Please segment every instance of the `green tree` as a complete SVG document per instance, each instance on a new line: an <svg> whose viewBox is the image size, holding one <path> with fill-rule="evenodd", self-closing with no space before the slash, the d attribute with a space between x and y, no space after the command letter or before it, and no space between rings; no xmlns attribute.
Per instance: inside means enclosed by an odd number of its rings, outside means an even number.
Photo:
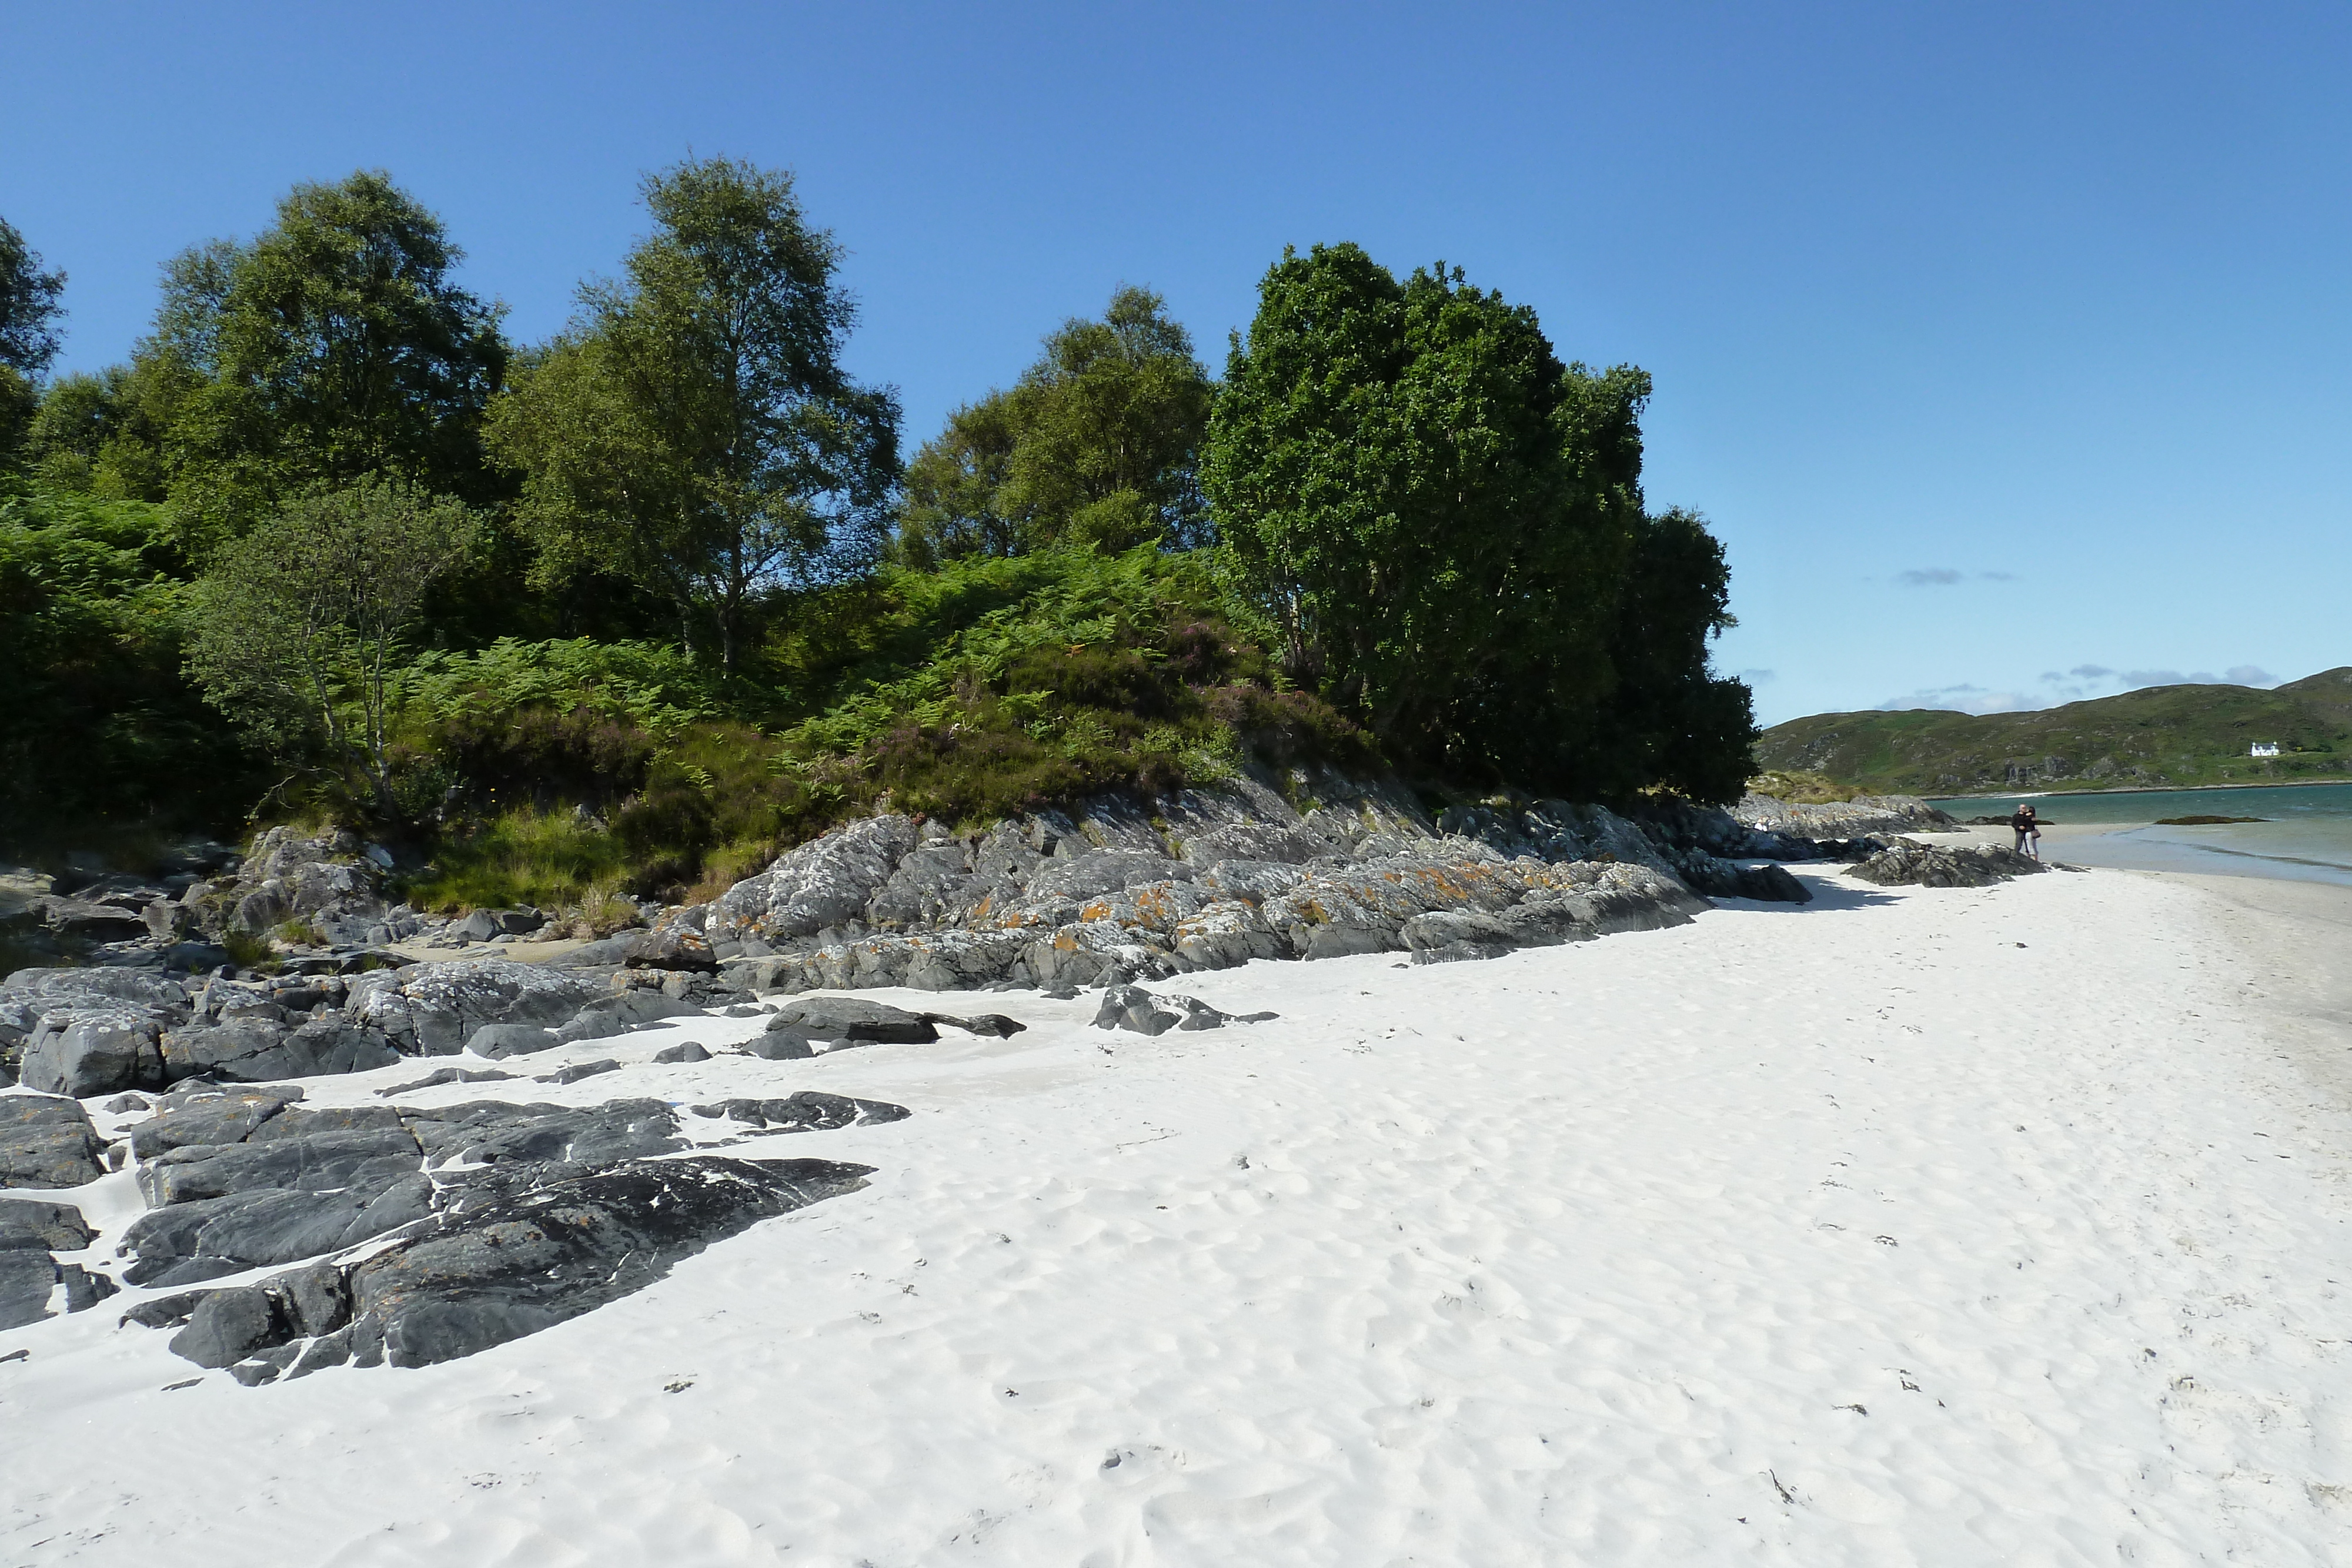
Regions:
<svg viewBox="0 0 2352 1568"><path fill-rule="evenodd" d="M56 320L63 313L60 299L67 278L61 270L42 271L42 257L30 250L20 231L0 218L0 364L31 380L46 371L60 344Z"/></svg>
<svg viewBox="0 0 2352 1568"><path fill-rule="evenodd" d="M186 387L184 379L163 373L167 367L152 359L92 373L74 372L58 377L44 389L25 438L26 465L42 482L57 489L87 492L106 499L164 500L170 478L163 454L172 412Z"/></svg>
<svg viewBox="0 0 2352 1568"><path fill-rule="evenodd" d="M520 515L540 547L538 580L551 585L583 569L606 569L669 597L690 647L699 621L714 627L722 667L734 670L760 596L774 589L820 580L869 555L896 481L898 409L894 391L857 385L839 362L856 313L852 297L834 281L843 253L829 233L808 225L789 174L717 157L688 162L646 180L642 190L656 228L628 253L623 280L583 287L580 313L563 335L518 366L512 389L493 406L488 434L497 455L524 475Z"/></svg>
<svg viewBox="0 0 2352 1568"><path fill-rule="evenodd" d="M154 329L137 350L132 368L146 423L162 424L154 465L168 472L173 499L203 534L231 536L314 484L341 485L378 471L479 502L493 487L478 445L481 413L502 378L508 351L498 328L502 310L457 286L451 276L462 257L438 218L379 172L360 172L338 183L299 184L279 203L274 225L247 245L215 240L169 262Z"/></svg>
<svg viewBox="0 0 2352 1568"><path fill-rule="evenodd" d="M62 271L42 271L40 256L30 250L18 229L0 218L0 463L16 453L37 407L38 377L45 371L60 346L55 320L63 313L59 300L66 279Z"/></svg>
<svg viewBox="0 0 2352 1568"><path fill-rule="evenodd" d="M1644 535L1639 420L1650 380L1632 366L1600 371L1559 361L1531 309L1468 285L1459 269L1424 268L1401 281L1353 245L1286 254L1266 275L1248 339L1234 338L1202 465L1202 482L1238 571L1279 631L1288 667L1360 715L1398 758L1434 770L1562 789L1615 784L1620 769L1597 774L1594 759L1612 754L1608 705L1621 680L1613 657L1632 567ZM1706 617L1696 614L1702 675Z"/></svg>
<svg viewBox="0 0 2352 1568"><path fill-rule="evenodd" d="M1156 538L1176 549L1204 542L1207 524L1196 472L1214 390L1184 328L1169 318L1161 297L1130 286L1118 289L1100 320L1073 319L1045 340L1041 356L1014 387L955 411L940 435L924 446L908 466L899 528L900 552L917 564L972 554L1008 555L1060 543L1086 541L1116 550Z"/></svg>
<svg viewBox="0 0 2352 1568"><path fill-rule="evenodd" d="M307 761L320 753L358 772L380 813L395 812L389 740L404 639L422 616L428 591L471 549L480 533L477 518L460 501L430 495L402 481L370 477L346 488L309 494L225 549L194 591L187 667L210 701L282 761Z"/></svg>
<svg viewBox="0 0 2352 1568"><path fill-rule="evenodd" d="M1594 738L1576 772L1601 791L1620 796L1658 785L1694 800L1717 803L1738 799L1757 769L1751 750L1759 733L1753 718L1752 694L1743 682L1713 674L1707 644L1737 621L1728 612L1729 568L1722 547L1695 513L1678 509L1634 519L1608 648L1614 684L1593 726Z"/></svg>

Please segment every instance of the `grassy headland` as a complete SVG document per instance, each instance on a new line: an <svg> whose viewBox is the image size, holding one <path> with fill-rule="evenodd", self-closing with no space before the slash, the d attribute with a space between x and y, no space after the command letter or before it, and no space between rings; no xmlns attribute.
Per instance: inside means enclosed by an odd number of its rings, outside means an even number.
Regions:
<svg viewBox="0 0 2352 1568"><path fill-rule="evenodd" d="M2269 690L2226 685L2158 686L2040 711L1981 716L1920 709L1815 715L1766 729L1755 748L1760 767L1813 772L1866 790L1946 795L2024 787L2060 790L2299 782L2352 777L2352 666L2346 665ZM2277 757L2252 757L2254 743L2277 744Z"/></svg>

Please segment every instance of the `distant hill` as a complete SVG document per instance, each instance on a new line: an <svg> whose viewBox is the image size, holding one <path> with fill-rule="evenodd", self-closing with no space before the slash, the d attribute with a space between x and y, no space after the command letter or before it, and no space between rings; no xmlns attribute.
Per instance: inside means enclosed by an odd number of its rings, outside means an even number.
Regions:
<svg viewBox="0 0 2352 1568"><path fill-rule="evenodd" d="M2267 691L2231 685L2186 685L2147 688L2041 711L1982 716L1922 709L1815 715L1766 730L1755 748L1759 768L1818 773L1868 790L1939 796L2024 787L2064 790L2137 786L2179 787L2352 777L2352 667L2345 665ZM2249 748L2255 742L2276 743L2283 753L2275 758L2252 758Z"/></svg>

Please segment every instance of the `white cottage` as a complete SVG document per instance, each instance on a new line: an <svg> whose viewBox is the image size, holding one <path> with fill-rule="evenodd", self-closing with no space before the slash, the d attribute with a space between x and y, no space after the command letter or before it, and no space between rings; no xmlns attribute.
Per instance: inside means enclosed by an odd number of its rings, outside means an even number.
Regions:
<svg viewBox="0 0 2352 1568"><path fill-rule="evenodd" d="M2274 758L2280 755L2280 746L2274 742L2253 742L2251 747L2250 755L2253 758Z"/></svg>

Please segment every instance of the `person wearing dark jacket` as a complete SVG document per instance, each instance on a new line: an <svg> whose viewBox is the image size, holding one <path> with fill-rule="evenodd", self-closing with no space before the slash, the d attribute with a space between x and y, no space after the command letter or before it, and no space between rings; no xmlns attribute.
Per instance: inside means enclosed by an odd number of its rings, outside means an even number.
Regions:
<svg viewBox="0 0 2352 1568"><path fill-rule="evenodd" d="M2034 807L2029 804L2021 804L2010 821L2015 835L2014 850L2039 861L2039 844L2041 827Z"/></svg>

